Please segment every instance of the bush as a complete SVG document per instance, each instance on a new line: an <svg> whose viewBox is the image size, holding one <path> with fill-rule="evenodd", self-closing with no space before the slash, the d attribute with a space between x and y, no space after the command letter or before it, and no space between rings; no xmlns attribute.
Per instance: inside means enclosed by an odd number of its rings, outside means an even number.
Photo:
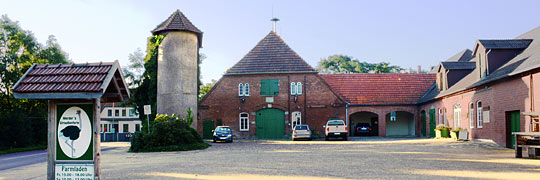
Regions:
<svg viewBox="0 0 540 180"><path fill-rule="evenodd" d="M461 128L456 128L458 129L452 129L451 132L458 132L462 130Z"/></svg>
<svg viewBox="0 0 540 180"><path fill-rule="evenodd" d="M440 125L434 130L449 130L452 129L448 126Z"/></svg>
<svg viewBox="0 0 540 180"><path fill-rule="evenodd" d="M202 139L196 130L190 127L186 120L180 119L174 115L170 116L166 115L157 115L150 128L151 134L138 132L132 136L130 151L133 152L146 152L169 151L181 151L203 149L209 147L209 144L204 143Z"/></svg>

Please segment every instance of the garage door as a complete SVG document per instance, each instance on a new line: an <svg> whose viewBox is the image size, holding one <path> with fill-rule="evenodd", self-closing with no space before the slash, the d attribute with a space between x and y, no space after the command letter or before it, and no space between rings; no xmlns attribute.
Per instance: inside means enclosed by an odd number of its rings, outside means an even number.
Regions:
<svg viewBox="0 0 540 180"><path fill-rule="evenodd" d="M265 139L270 139L283 138L284 134L285 125L284 124L284 112L280 110L276 109L264 109L259 111L258 110L256 117L256 125L257 129L256 133L258 137L258 138Z"/></svg>

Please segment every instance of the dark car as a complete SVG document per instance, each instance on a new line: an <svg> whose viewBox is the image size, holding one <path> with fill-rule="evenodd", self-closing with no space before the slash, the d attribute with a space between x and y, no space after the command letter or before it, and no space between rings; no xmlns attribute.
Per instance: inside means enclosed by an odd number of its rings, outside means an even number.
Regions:
<svg viewBox="0 0 540 180"><path fill-rule="evenodd" d="M367 135L371 134L371 131L372 129L369 123L358 123L356 126L355 130L355 134L358 135Z"/></svg>
<svg viewBox="0 0 540 180"><path fill-rule="evenodd" d="M218 141L223 141L231 143L233 142L233 132L230 128L229 126L219 126L214 129L216 130L213 130L213 141L214 143Z"/></svg>

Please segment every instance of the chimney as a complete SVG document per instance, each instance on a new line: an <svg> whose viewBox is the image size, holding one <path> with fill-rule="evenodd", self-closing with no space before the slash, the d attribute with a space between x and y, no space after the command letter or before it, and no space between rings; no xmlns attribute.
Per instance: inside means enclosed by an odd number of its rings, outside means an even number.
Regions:
<svg viewBox="0 0 540 180"><path fill-rule="evenodd" d="M421 72L421 65L418 65L418 67L417 71L418 69L417 73L420 74Z"/></svg>

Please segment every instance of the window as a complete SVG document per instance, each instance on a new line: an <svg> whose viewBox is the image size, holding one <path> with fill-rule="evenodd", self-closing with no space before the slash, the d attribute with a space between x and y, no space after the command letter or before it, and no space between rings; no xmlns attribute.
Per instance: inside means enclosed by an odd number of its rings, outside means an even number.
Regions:
<svg viewBox="0 0 540 180"><path fill-rule="evenodd" d="M297 95L302 95L302 84L303 83L299 82L297 84Z"/></svg>
<svg viewBox="0 0 540 180"><path fill-rule="evenodd" d="M474 128L475 127L474 118L475 115L474 110L474 103L470 103L469 108L469 124L470 128Z"/></svg>
<svg viewBox="0 0 540 180"><path fill-rule="evenodd" d="M447 110L446 108L443 108L444 113L443 111L443 117L444 125L447 126L448 126L448 123Z"/></svg>
<svg viewBox="0 0 540 180"><path fill-rule="evenodd" d="M244 90L245 88L244 92L244 96L249 96L249 91L250 93L249 89L249 85L247 82L244 86Z"/></svg>
<svg viewBox="0 0 540 180"><path fill-rule="evenodd" d="M135 130L136 132L140 131L140 124L136 124L135 126Z"/></svg>
<svg viewBox="0 0 540 180"><path fill-rule="evenodd" d="M129 132L129 124L123 124L123 131L121 131L125 133Z"/></svg>
<svg viewBox="0 0 540 180"><path fill-rule="evenodd" d="M115 111L115 117L118 117L119 115L119 110L117 108Z"/></svg>
<svg viewBox="0 0 540 180"><path fill-rule="evenodd" d="M244 91L243 85L241 82L238 86L238 96L243 96L244 94L243 89Z"/></svg>
<svg viewBox="0 0 540 180"><path fill-rule="evenodd" d="M296 89L296 84L297 83L293 82L291 84L290 90L291 88L291 95L296 95L297 94L296 91L297 87Z"/></svg>
<svg viewBox="0 0 540 180"><path fill-rule="evenodd" d="M112 110L110 109L108 109L108 117L112 117Z"/></svg>
<svg viewBox="0 0 540 180"><path fill-rule="evenodd" d="M126 110L124 109L122 109L122 116L125 117L126 115Z"/></svg>
<svg viewBox="0 0 540 180"><path fill-rule="evenodd" d="M129 116L135 116L135 109L129 109Z"/></svg>
<svg viewBox="0 0 540 180"><path fill-rule="evenodd" d="M482 128L483 124L482 108L482 103L483 102L479 101L477 103L477 126L478 128Z"/></svg>
<svg viewBox="0 0 540 180"><path fill-rule="evenodd" d="M249 114L244 112L245 113L240 113L239 117L240 119L240 131L249 131Z"/></svg>
<svg viewBox="0 0 540 180"><path fill-rule="evenodd" d="M263 96L275 96L279 95L279 80L277 79L263 79L265 80L261 80L261 86L260 95Z"/></svg>
<svg viewBox="0 0 540 180"><path fill-rule="evenodd" d="M103 132L108 132L109 128L108 129L108 124L103 124L104 130L103 128Z"/></svg>
<svg viewBox="0 0 540 180"><path fill-rule="evenodd" d="M443 116L442 109L439 108L438 113L439 111L439 125L443 124Z"/></svg>
<svg viewBox="0 0 540 180"><path fill-rule="evenodd" d="M461 108L460 104L456 104L455 106L454 104L454 113L453 122L454 120L453 124L455 129L460 128L461 128Z"/></svg>

